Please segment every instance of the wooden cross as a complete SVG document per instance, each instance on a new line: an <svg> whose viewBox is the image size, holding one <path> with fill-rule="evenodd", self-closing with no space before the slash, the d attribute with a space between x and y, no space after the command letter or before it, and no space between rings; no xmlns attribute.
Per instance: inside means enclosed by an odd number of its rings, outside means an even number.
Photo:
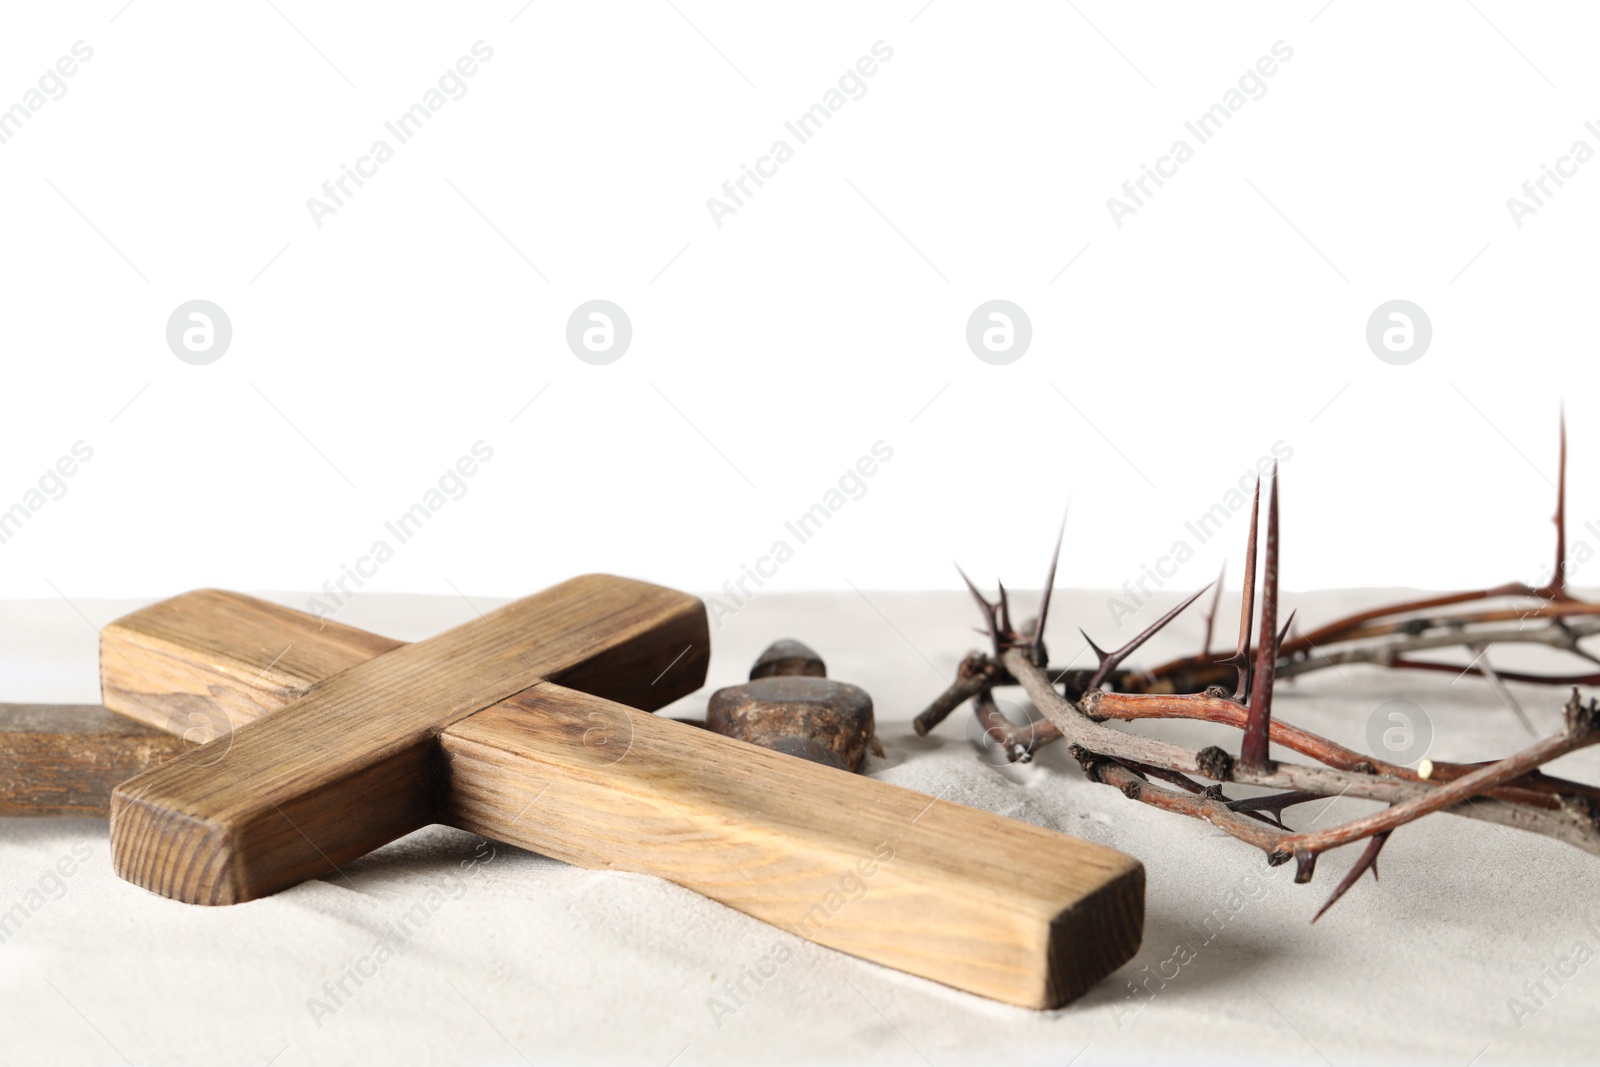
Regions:
<svg viewBox="0 0 1600 1067"><path fill-rule="evenodd" d="M995 999L1041 1009L1065 1004L1133 956L1140 942L1144 873L1139 862L1105 847L645 714L701 687L710 653L706 616L699 599L660 587L607 576L585 576L497 609L411 646L237 594L205 590L167 600L120 619L102 630L101 669L105 707L171 733L214 738L118 785L111 801L112 858L118 875L163 895L197 904L247 901L338 870L339 865L427 824L440 822L582 866L655 874L826 946ZM111 738L92 709L70 709L77 726Z"/></svg>

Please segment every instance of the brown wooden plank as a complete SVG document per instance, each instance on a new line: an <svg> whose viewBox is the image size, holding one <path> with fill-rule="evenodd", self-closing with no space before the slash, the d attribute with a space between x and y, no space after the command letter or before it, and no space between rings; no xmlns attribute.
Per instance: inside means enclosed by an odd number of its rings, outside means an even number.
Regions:
<svg viewBox="0 0 1600 1067"><path fill-rule="evenodd" d="M624 870L660 876L820 944L1000 1000L1035 1008L1054 1007L1076 996L1136 953L1143 927L1143 866L1119 852L974 808L936 800L876 780L798 759L555 685L541 685L451 725L440 734L447 777L443 818L453 825L588 868Z"/></svg>
<svg viewBox="0 0 1600 1067"><path fill-rule="evenodd" d="M159 602L108 624L101 632L102 697L106 707L166 732L182 734L198 744L296 700L316 682L402 646L400 642L245 595L211 589L194 591Z"/></svg>
<svg viewBox="0 0 1600 1067"><path fill-rule="evenodd" d="M245 721L232 734L125 782L112 800L112 856L118 875L162 894L192 903L222 904L252 899L319 875L436 819L438 730L548 677L578 676L605 696L623 696L649 708L659 706L700 687L710 649L704 608L696 598L645 583L591 574L507 605L426 641L394 649L330 675L278 713ZM249 638L274 624L254 621L242 599L205 594L178 607L147 609L107 627L118 683L105 686L106 705L118 711L155 711L153 721L171 723L191 699L207 702L204 714L259 715L280 691L292 697L294 678L282 668L292 653ZM362 653L359 642L347 642L351 657ZM199 669L184 668L188 648Z"/></svg>
<svg viewBox="0 0 1600 1067"><path fill-rule="evenodd" d="M199 590L160 602L106 626L101 635L102 689L119 714L99 705L0 705L0 816L106 816L117 784L301 696L314 683L403 643L255 598L218 590Z"/></svg>
<svg viewBox="0 0 1600 1067"><path fill-rule="evenodd" d="M425 744L406 744L366 762L330 807L325 793L290 820L184 820L163 848L151 847L157 886L242 885L252 894L280 880L273 837L307 832L321 843L374 797L393 810L395 826L438 819L588 867L655 873L825 945L987 996L1035 1008L1062 1004L1133 956L1142 924L1143 870L1131 858L1069 837L780 755L554 685L542 683L445 727ZM173 712L198 695L222 707L268 709L312 687L315 673L373 650L337 631L326 648L314 620L300 616L298 661L273 642L279 608L253 622L250 598L180 598L151 625L136 615L107 629L141 669L157 663L165 685L118 691L160 722L183 724ZM699 684L707 651L702 630L683 645L637 637L563 677L654 707ZM208 620L218 603L231 617L227 630L244 648L236 657ZM198 751L224 763L240 755L220 743ZM432 784L423 803L406 802L421 781ZM307 745L312 737L301 729L278 746Z"/></svg>
<svg viewBox="0 0 1600 1067"><path fill-rule="evenodd" d="M149 728L100 706L0 704L0 816L106 816L114 787L126 779L169 760L189 747L181 737Z"/></svg>
<svg viewBox="0 0 1600 1067"><path fill-rule="evenodd" d="M252 597L216 590L200 590L160 602L109 625L102 634L102 687L120 714L112 714L105 706L0 704L0 817L107 816L116 785L232 728L295 700L317 681L404 643L328 621ZM624 648L589 669L614 671L621 682L641 680L644 668L627 662ZM649 694L617 688L618 693L636 704L650 703ZM599 688L604 682L581 673L571 674L582 686ZM695 661L688 650L673 668L687 673ZM209 620L203 629L193 625L197 618Z"/></svg>

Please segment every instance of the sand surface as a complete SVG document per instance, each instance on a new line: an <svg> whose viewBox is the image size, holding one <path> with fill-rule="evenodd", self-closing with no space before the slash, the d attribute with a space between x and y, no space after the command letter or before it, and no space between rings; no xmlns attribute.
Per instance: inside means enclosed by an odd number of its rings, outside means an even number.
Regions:
<svg viewBox="0 0 1600 1067"><path fill-rule="evenodd" d="M831 677L863 685L875 698L886 755L868 769L884 781L1108 844L1141 858L1149 876L1144 946L1135 961L1068 1008L1039 1014L994 1003L810 945L686 890L646 876L590 872L438 826L419 832L322 879L246 905L212 909L180 905L122 883L111 874L105 824L91 820L0 820L0 912L27 901L28 919L0 945L0 1063L208 1063L213 1064L623 1062L661 1065L836 1060L923 1064L1361 1063L1592 1062L1600 1023L1600 859L1540 837L1443 814L1397 832L1381 858L1382 883L1365 880L1314 927L1309 920L1357 852L1329 854L1309 887L1206 825L1153 811L1085 778L1058 747L1024 768L986 766L971 745L965 709L928 738L915 738L908 723L977 642L975 608L963 594L847 592L759 596L716 630L710 684L662 714L698 717L712 688L739 681L768 640L796 636L824 653ZM1386 699L1411 699L1428 715L1434 758L1478 761L1525 744L1522 728L1479 680L1346 668L1279 688L1278 715L1361 749L1371 716ZM95 628L138 605L130 602L55 601L0 604L0 696L9 701L97 702ZM365 595L339 619L408 640L423 637L473 616L461 599ZM1059 594L1051 634L1058 664L1079 653L1078 622L1106 646L1118 639L1101 594ZM444 898L394 955L336 1001L328 991L408 910ZM735 1005L724 984L784 940L795 950L775 976ZM1307 624L1392 593L1286 595ZM1147 663L1194 650L1202 623L1198 610L1148 646ZM1556 730L1563 694L1521 685L1515 690L1540 732ZM1353 800L1301 807L1291 826L1326 826L1372 808ZM1600 758L1589 751L1555 765L1560 774L1600 782ZM1194 730L1167 736L1236 747L1237 737ZM1123 636L1162 608L1158 603L1130 622Z"/></svg>

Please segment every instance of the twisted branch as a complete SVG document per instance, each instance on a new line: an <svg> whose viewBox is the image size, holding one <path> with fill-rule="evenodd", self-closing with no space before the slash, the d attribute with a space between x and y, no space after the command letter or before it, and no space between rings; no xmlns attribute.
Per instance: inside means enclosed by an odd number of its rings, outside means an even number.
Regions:
<svg viewBox="0 0 1600 1067"><path fill-rule="evenodd" d="M1572 598L1565 585L1565 428L1563 419L1557 508L1557 561L1550 581L1538 588L1519 583L1422 598L1362 611L1293 637L1293 617L1278 630L1279 510L1275 470L1268 505L1260 603L1260 643L1252 649L1260 484L1252 503L1238 641L1233 654L1218 661L1209 651L1221 591L1205 617L1203 651L1142 672L1121 669L1123 661L1206 591L1200 589L1116 651L1103 651L1084 633L1099 662L1093 670L1049 669L1042 636L1061 545L1058 537L1038 621L1014 629L1005 587L993 604L966 580L985 617L994 652L968 654L954 683L915 720L923 735L969 698L984 734L1013 761L1026 762L1041 745L1064 738L1088 777L1151 806L1204 821L1261 850L1272 864L1297 861L1296 881L1310 881L1319 855L1365 839L1369 845L1315 917L1319 917L1370 869L1395 828L1439 811L1537 833L1600 856L1600 787L1547 776L1543 764L1600 741L1600 705L1582 702L1575 687L1564 709L1564 728L1500 760L1474 765L1424 762L1417 771L1363 754L1272 716L1274 681L1352 663L1484 677L1531 734L1532 725L1506 687L1507 681L1600 685L1600 672L1560 675L1502 671L1490 666L1488 649L1500 644L1540 644L1600 664L1580 641L1600 632L1600 605ZM1198 750L1112 728L1112 719L1189 719L1233 727L1243 734L1237 759L1216 746ZM1311 800L1342 797L1381 802L1384 809L1321 831L1295 832L1283 824L1283 811ZM992 699L993 687L1020 683L1044 718L1021 726L1007 721ZM1417 658L1415 654L1462 647L1474 655L1467 667ZM1438 609L1502 598L1536 599L1535 605L1442 612ZM1275 790L1272 795L1228 800L1223 782ZM1317 761L1315 765L1275 761L1269 754L1271 744Z"/></svg>

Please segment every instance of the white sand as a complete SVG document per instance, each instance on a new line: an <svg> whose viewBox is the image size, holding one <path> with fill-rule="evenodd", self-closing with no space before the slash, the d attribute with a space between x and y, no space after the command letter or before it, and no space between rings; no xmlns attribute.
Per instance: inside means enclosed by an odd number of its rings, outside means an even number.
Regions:
<svg viewBox="0 0 1600 1067"><path fill-rule="evenodd" d="M1231 1062L1595 1062L1600 990L1600 860L1541 838L1443 814L1396 833L1382 857L1382 884L1364 881L1313 928L1308 920L1355 856L1354 848L1326 857L1311 887L1203 824L1159 813L1086 781L1058 747L1027 768L988 768L968 744L964 709L928 739L914 738L907 724L977 639L970 600L951 594L846 594L759 597L715 633L711 685L665 714L700 715L710 688L742 680L751 658L773 637L798 636L825 654L833 677L863 685L874 695L887 756L869 769L883 780L1109 844L1143 859L1149 879L1144 947L1135 961L1069 1008L1043 1014L1010 1008L806 944L735 1012L713 1019L724 981L793 938L687 891L648 877L588 872L436 826L394 844L332 876L250 904L217 910L179 905L120 882L110 872L105 825L88 820L0 820L0 913L20 901L44 902L0 949L0 1063L240 1063L622 1061L659 1065L774 1060L1108 1065ZM1521 730L1479 681L1351 669L1280 689L1280 715L1359 748L1373 707L1404 695L1431 713L1436 758L1483 759L1522 744ZM0 694L10 701L97 701L95 632L60 601L0 604ZM371 596L353 603L341 620L412 640L471 616L461 600ZM372 951L383 930L433 891L443 900L422 927L330 1014L314 1020L308 1000L336 1003L322 988ZM1052 629L1060 663L1079 650L1073 623L1112 643L1103 597L1061 596ZM1198 611L1150 646L1145 663L1192 649L1201 627ZM1538 728L1555 729L1562 693L1517 687ZM1310 623L1375 594L1288 597ZM1300 809L1290 825L1327 825L1369 807L1349 801ZM1588 752L1563 760L1558 772L1600 782L1600 759ZM96 626L136 605L78 602ZM75 872L58 882L48 874L64 856ZM1535 1011L1518 1022L1508 1003L1514 996ZM1129 982L1146 981L1154 995L1135 998Z"/></svg>

